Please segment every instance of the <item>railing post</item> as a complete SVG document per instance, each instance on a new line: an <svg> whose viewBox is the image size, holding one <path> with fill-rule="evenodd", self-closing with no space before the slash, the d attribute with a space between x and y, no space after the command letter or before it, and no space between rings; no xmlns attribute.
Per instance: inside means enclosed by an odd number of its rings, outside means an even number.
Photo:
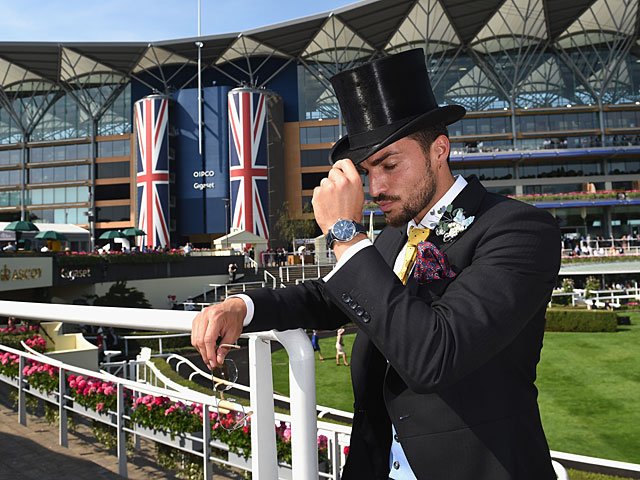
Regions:
<svg viewBox="0 0 640 480"><path fill-rule="evenodd" d="M59 444L64 447L68 447L68 439L67 418L66 401L65 397L66 393L66 371L60 367L59 372L59 386L58 390L59 394L59 400L58 404L59 408Z"/></svg>
<svg viewBox="0 0 640 480"><path fill-rule="evenodd" d="M125 356L128 357L129 355L128 344L128 340L127 338L123 339L125 340Z"/></svg>
<svg viewBox="0 0 640 480"><path fill-rule="evenodd" d="M116 424L117 431L117 445L118 467L118 474L128 479L127 466L126 435L124 428L124 389L122 383L117 383L117 426Z"/></svg>
<svg viewBox="0 0 640 480"><path fill-rule="evenodd" d="M18 395L18 418L20 425L27 426L26 413L26 403L24 387L24 383L25 377L23 371L25 367L25 359L21 354L19 360Z"/></svg>
<svg viewBox="0 0 640 480"><path fill-rule="evenodd" d="M272 374L270 356L270 342L252 335L249 340L249 360L250 394L251 409L254 413L251 423L252 479L257 480L271 480L278 478L277 467L277 454L275 434L275 425ZM297 478L294 471L293 478Z"/></svg>
<svg viewBox="0 0 640 480"><path fill-rule="evenodd" d="M285 347L289 356L289 372L291 407L292 457L292 478L303 480L318 479L317 423L315 373L315 357L310 341L302 329L282 332L272 331L277 340Z"/></svg>
<svg viewBox="0 0 640 480"><path fill-rule="evenodd" d="M159 353L162 354L163 354L163 345L162 338L158 338L159 342Z"/></svg>
<svg viewBox="0 0 640 480"><path fill-rule="evenodd" d="M341 454L339 442L339 433L336 431L334 431L333 439L332 464L332 468L333 476L335 480L340 480L340 472Z"/></svg>
<svg viewBox="0 0 640 480"><path fill-rule="evenodd" d="M211 441L210 406L206 404L203 404L203 466L204 480L212 480L213 474L212 463L210 459L211 453Z"/></svg>

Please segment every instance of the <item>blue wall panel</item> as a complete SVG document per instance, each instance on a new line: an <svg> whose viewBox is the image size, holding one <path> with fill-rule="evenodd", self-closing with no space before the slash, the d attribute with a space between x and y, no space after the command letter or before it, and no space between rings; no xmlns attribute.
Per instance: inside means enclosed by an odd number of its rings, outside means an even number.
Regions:
<svg viewBox="0 0 640 480"><path fill-rule="evenodd" d="M176 136L174 142L176 153L175 173L176 177L176 193L177 231L179 235L207 233L224 233L227 225L225 221L225 198L229 198L228 133L227 94L231 87L224 86L203 88L203 146L202 157L198 151L198 89L187 89L176 92L173 96L175 100L172 123L176 129Z"/></svg>

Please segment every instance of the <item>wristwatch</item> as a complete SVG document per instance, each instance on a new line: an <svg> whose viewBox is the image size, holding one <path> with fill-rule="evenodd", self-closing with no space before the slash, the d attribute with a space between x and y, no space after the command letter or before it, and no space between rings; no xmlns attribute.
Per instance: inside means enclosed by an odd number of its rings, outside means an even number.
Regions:
<svg viewBox="0 0 640 480"><path fill-rule="evenodd" d="M329 230L326 237L328 251L333 247L334 242L347 242L351 240L360 233L366 233L366 228L353 220L338 219L338 220Z"/></svg>

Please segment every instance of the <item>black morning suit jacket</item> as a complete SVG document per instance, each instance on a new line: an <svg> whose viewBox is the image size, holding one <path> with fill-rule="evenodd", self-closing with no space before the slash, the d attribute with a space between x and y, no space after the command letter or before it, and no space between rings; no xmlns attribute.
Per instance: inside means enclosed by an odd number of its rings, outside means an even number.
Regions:
<svg viewBox="0 0 640 480"><path fill-rule="evenodd" d="M457 277L419 285L412 277L404 287L391 268L406 239L406 228L385 228L372 248L362 249L327 282L313 281L292 288L249 292L255 306L255 316L246 331L295 328L334 329L352 320L359 328L352 352L351 366L355 403L350 451L343 473L343 479L388 479L392 421L409 462L419 480L556 480L541 424L534 382L542 345L545 310L560 267L560 235L555 219L547 212L518 201L488 192L474 176L453 203L453 208L463 208L465 217L476 216L471 226L447 243L433 231L429 238L447 257Z"/></svg>

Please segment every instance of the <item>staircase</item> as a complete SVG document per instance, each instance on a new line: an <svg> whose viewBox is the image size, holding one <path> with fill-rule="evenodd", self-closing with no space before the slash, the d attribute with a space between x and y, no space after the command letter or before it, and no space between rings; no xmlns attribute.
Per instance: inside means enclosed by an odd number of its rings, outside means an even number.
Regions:
<svg viewBox="0 0 640 480"><path fill-rule="evenodd" d="M334 265L308 265L306 266L297 265L293 266L273 267L268 267L265 269L285 286L292 286L303 281L303 279L308 280L321 278L328 274L334 267Z"/></svg>

